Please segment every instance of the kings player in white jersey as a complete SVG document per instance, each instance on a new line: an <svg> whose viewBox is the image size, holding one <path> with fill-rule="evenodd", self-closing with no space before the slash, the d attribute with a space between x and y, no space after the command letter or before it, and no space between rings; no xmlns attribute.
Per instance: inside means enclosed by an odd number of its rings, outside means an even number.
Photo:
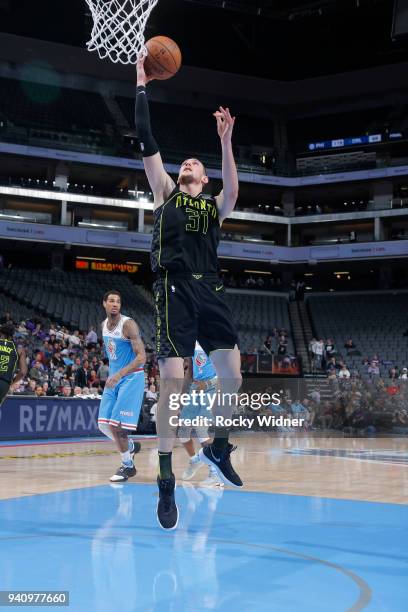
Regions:
<svg viewBox="0 0 408 612"><path fill-rule="evenodd" d="M140 445L128 438L128 430L136 430L143 401L145 383L144 372L144 366L146 359L144 344L140 336L139 328L134 320L121 314L121 297L119 292L113 290L106 293L103 299L103 304L107 317L102 324L102 333L105 350L109 361L109 377L106 382L99 410L98 425L100 430L108 437L114 441L121 456L121 465L116 473L109 479L113 482L125 481L136 474L133 458L135 453L140 449Z"/></svg>

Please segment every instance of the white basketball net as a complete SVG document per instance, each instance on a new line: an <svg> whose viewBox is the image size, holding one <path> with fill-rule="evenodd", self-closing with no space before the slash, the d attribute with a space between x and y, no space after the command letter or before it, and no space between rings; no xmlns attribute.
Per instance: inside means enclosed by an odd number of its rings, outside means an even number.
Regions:
<svg viewBox="0 0 408 612"><path fill-rule="evenodd" d="M144 32L146 24L151 12L159 0L86 0L91 12L94 24L91 35L91 39L87 44L88 51L97 51L101 59L108 57L113 63L135 64L139 54L146 55Z"/></svg>

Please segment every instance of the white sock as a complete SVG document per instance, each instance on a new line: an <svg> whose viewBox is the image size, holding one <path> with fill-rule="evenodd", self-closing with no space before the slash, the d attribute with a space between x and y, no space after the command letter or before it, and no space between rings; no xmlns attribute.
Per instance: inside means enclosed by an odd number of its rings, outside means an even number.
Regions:
<svg viewBox="0 0 408 612"><path fill-rule="evenodd" d="M120 453L122 462L125 466L130 466L132 465L132 461L129 450L126 451L122 453Z"/></svg>

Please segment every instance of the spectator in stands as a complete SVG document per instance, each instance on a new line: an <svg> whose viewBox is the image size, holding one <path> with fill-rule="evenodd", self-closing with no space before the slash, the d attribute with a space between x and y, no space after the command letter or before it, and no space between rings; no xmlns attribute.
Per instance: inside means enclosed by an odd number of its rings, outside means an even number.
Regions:
<svg viewBox="0 0 408 612"><path fill-rule="evenodd" d="M308 346L309 354L311 358L313 365L315 361L315 349L317 341L317 340L314 336L309 342Z"/></svg>
<svg viewBox="0 0 408 612"><path fill-rule="evenodd" d="M60 382L61 386L68 386L72 387L73 385L71 380L66 371L65 371Z"/></svg>
<svg viewBox="0 0 408 612"><path fill-rule="evenodd" d="M14 322L9 312L5 312L3 316L0 319L0 325L11 323L13 326L14 328Z"/></svg>
<svg viewBox="0 0 408 612"><path fill-rule="evenodd" d="M399 378L399 372L398 367L391 367L389 370L389 377L391 380L395 380Z"/></svg>
<svg viewBox="0 0 408 612"><path fill-rule="evenodd" d="M44 341L47 335L41 322L37 320L35 323L35 328L32 332L32 336L35 336L41 340Z"/></svg>
<svg viewBox="0 0 408 612"><path fill-rule="evenodd" d="M102 363L99 367L97 371L97 375L100 381L100 385L102 389L104 389L109 373L108 359L104 358Z"/></svg>
<svg viewBox="0 0 408 612"><path fill-rule="evenodd" d="M395 411L392 421L393 429L394 433L408 434L408 415L407 410L403 408L399 408L399 409Z"/></svg>
<svg viewBox="0 0 408 612"><path fill-rule="evenodd" d="M403 380L407 380L408 378L408 369L407 367L403 367L400 375L399 378Z"/></svg>
<svg viewBox="0 0 408 612"><path fill-rule="evenodd" d="M333 408L330 401L325 401L320 412L320 414L317 418L318 421L324 429L330 429L332 426L334 416L333 413Z"/></svg>
<svg viewBox="0 0 408 612"><path fill-rule="evenodd" d="M28 375L30 379L35 380L38 384L43 382L45 379L45 374L44 369L40 361L35 361L34 364L29 371Z"/></svg>
<svg viewBox="0 0 408 612"><path fill-rule="evenodd" d="M291 414L296 418L299 418L308 419L309 414L307 409L305 405L299 400L301 399L298 399L292 403L290 407Z"/></svg>
<svg viewBox="0 0 408 612"><path fill-rule="evenodd" d="M59 345L57 345L57 349L53 356L51 361L54 368L60 368L60 367L64 368L65 364L63 358L59 349Z"/></svg>
<svg viewBox="0 0 408 612"><path fill-rule="evenodd" d="M68 352L68 349L64 349L61 354L63 355L63 359L65 366L67 366L70 373L72 373L72 367L74 364L74 354Z"/></svg>
<svg viewBox="0 0 408 612"><path fill-rule="evenodd" d="M27 337L28 333L28 331L26 327L25 322L23 319L18 326L16 330L16 334L15 334L17 338L23 338Z"/></svg>
<svg viewBox="0 0 408 612"><path fill-rule="evenodd" d="M89 390L89 397L92 399L101 399L102 395L101 396L99 388L93 387L92 386Z"/></svg>
<svg viewBox="0 0 408 612"><path fill-rule="evenodd" d="M80 364L77 368L74 374L75 387L76 386L78 386L82 388L86 386L87 382L87 373L85 367L86 362L83 363L85 364ZM77 358L76 363L79 362Z"/></svg>
<svg viewBox="0 0 408 612"><path fill-rule="evenodd" d="M69 335L68 339L69 339L70 344L74 347L79 347L81 344L82 339L80 334L79 330L75 330L73 334Z"/></svg>
<svg viewBox="0 0 408 612"><path fill-rule="evenodd" d="M365 413L362 407L359 405L354 407L354 406L351 407L352 411L348 418L348 422L352 429L361 430L366 428L367 422Z"/></svg>
<svg viewBox="0 0 408 612"><path fill-rule="evenodd" d="M71 386L62 386L62 387L59 393L57 394L61 397L67 398L71 397L72 393L72 391Z"/></svg>
<svg viewBox="0 0 408 612"><path fill-rule="evenodd" d="M259 352L256 346L251 346L246 352L246 354L251 355L255 355L255 356L259 354Z"/></svg>
<svg viewBox="0 0 408 612"><path fill-rule="evenodd" d="M29 396L35 395L35 391L37 384L37 382L33 379L32 379L28 381L28 385L27 386L21 393L23 395L31 395Z"/></svg>
<svg viewBox="0 0 408 612"><path fill-rule="evenodd" d="M98 340L96 332L94 327L90 327L89 331L86 337L86 347L89 349L95 348Z"/></svg>
<svg viewBox="0 0 408 612"><path fill-rule="evenodd" d="M316 388L317 389L313 389L310 394L310 397L314 404L318 405L316 406L320 405L321 400L321 396L320 391Z"/></svg>
<svg viewBox="0 0 408 612"><path fill-rule="evenodd" d="M326 366L326 373L329 375L337 375L337 370L339 369L339 365L336 363L336 359L335 357L331 357L328 361L327 365Z"/></svg>
<svg viewBox="0 0 408 612"><path fill-rule="evenodd" d="M61 385L61 381L64 375L64 370L65 372L64 366L59 366L58 368L54 369L51 381L51 386L55 389Z"/></svg>
<svg viewBox="0 0 408 612"><path fill-rule="evenodd" d="M157 408L157 402L153 404L150 409L150 415L151 423L155 425L156 424Z"/></svg>
<svg viewBox="0 0 408 612"><path fill-rule="evenodd" d="M356 348L356 346L351 338L347 339L344 345L344 346L347 350L348 351L352 350Z"/></svg>
<svg viewBox="0 0 408 612"><path fill-rule="evenodd" d="M98 388L100 383L99 378L98 380L97 374L95 370L90 370L87 376L87 381L88 387L94 387Z"/></svg>
<svg viewBox="0 0 408 612"><path fill-rule="evenodd" d="M370 360L367 371L370 376L370 377L379 376L380 374L380 368L379 370L380 363L379 359L377 355L374 355L372 359Z"/></svg>
<svg viewBox="0 0 408 612"><path fill-rule="evenodd" d="M283 336L281 336L278 341L277 356L278 354L278 361L281 361L285 357L287 349L287 339ZM290 359L289 361L289 366L290 364Z"/></svg>
<svg viewBox="0 0 408 612"><path fill-rule="evenodd" d="M308 413L307 418L307 427L308 429L312 429L314 427L315 421L318 411L318 407L314 402L307 398L306 397L303 401L303 405L304 405Z"/></svg>
<svg viewBox="0 0 408 612"><path fill-rule="evenodd" d="M56 395L54 391L47 381L45 381L42 386L44 393L44 395L48 396L48 397Z"/></svg>
<svg viewBox="0 0 408 612"><path fill-rule="evenodd" d="M338 373L338 378L343 379L349 379L350 377L350 372L346 365L344 363L340 369Z"/></svg>
<svg viewBox="0 0 408 612"><path fill-rule="evenodd" d="M48 365L54 353L51 345L49 342L50 341L45 341L43 347L44 360Z"/></svg>
<svg viewBox="0 0 408 612"><path fill-rule="evenodd" d="M264 342L264 345L262 345L266 348L267 352L271 353L272 351L272 345L273 339L272 335L268 335Z"/></svg>
<svg viewBox="0 0 408 612"><path fill-rule="evenodd" d="M315 363L315 367L321 369L322 365L323 358L324 352L324 339L319 339L314 346Z"/></svg>
<svg viewBox="0 0 408 612"><path fill-rule="evenodd" d="M33 365L38 362L39 364L40 362L41 370L45 370L46 368L44 364L45 364L45 355L43 351L41 350L37 350L34 355L34 360L32 361L32 365Z"/></svg>
<svg viewBox="0 0 408 612"><path fill-rule="evenodd" d="M390 384L386 387L386 391L388 395L392 396L396 395L399 391L399 388L397 383L396 380L391 380Z"/></svg>
<svg viewBox="0 0 408 612"><path fill-rule="evenodd" d="M335 346L333 341L331 340L333 339L327 339L325 346L325 356L326 360L327 360L334 356L336 352Z"/></svg>
<svg viewBox="0 0 408 612"><path fill-rule="evenodd" d="M157 395L156 388L154 384L151 384L148 388L146 392L146 400L152 400L153 402L157 401Z"/></svg>
<svg viewBox="0 0 408 612"><path fill-rule="evenodd" d="M35 391L36 396L39 397L43 396L45 395L43 387L41 385L37 385Z"/></svg>
<svg viewBox="0 0 408 612"><path fill-rule="evenodd" d="M81 398L82 396L82 388L78 386L75 386L73 392L73 397L77 398Z"/></svg>
<svg viewBox="0 0 408 612"><path fill-rule="evenodd" d="M333 411L333 417L332 428L337 429L342 429L344 423L346 419L346 412L345 407L340 397L334 402Z"/></svg>

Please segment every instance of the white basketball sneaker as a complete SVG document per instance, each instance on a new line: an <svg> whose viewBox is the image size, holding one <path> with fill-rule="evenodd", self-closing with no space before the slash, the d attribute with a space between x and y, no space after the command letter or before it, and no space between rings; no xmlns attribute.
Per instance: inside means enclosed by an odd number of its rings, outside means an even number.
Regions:
<svg viewBox="0 0 408 612"><path fill-rule="evenodd" d="M193 455L195 456L191 457L189 463L187 467L183 473L182 478L184 480L189 480L193 478L196 473L204 464L200 462L197 455Z"/></svg>
<svg viewBox="0 0 408 612"><path fill-rule="evenodd" d="M219 477L216 470L212 467L210 465L209 470L209 474L207 478L203 481L200 484L205 487L224 487L224 483Z"/></svg>

